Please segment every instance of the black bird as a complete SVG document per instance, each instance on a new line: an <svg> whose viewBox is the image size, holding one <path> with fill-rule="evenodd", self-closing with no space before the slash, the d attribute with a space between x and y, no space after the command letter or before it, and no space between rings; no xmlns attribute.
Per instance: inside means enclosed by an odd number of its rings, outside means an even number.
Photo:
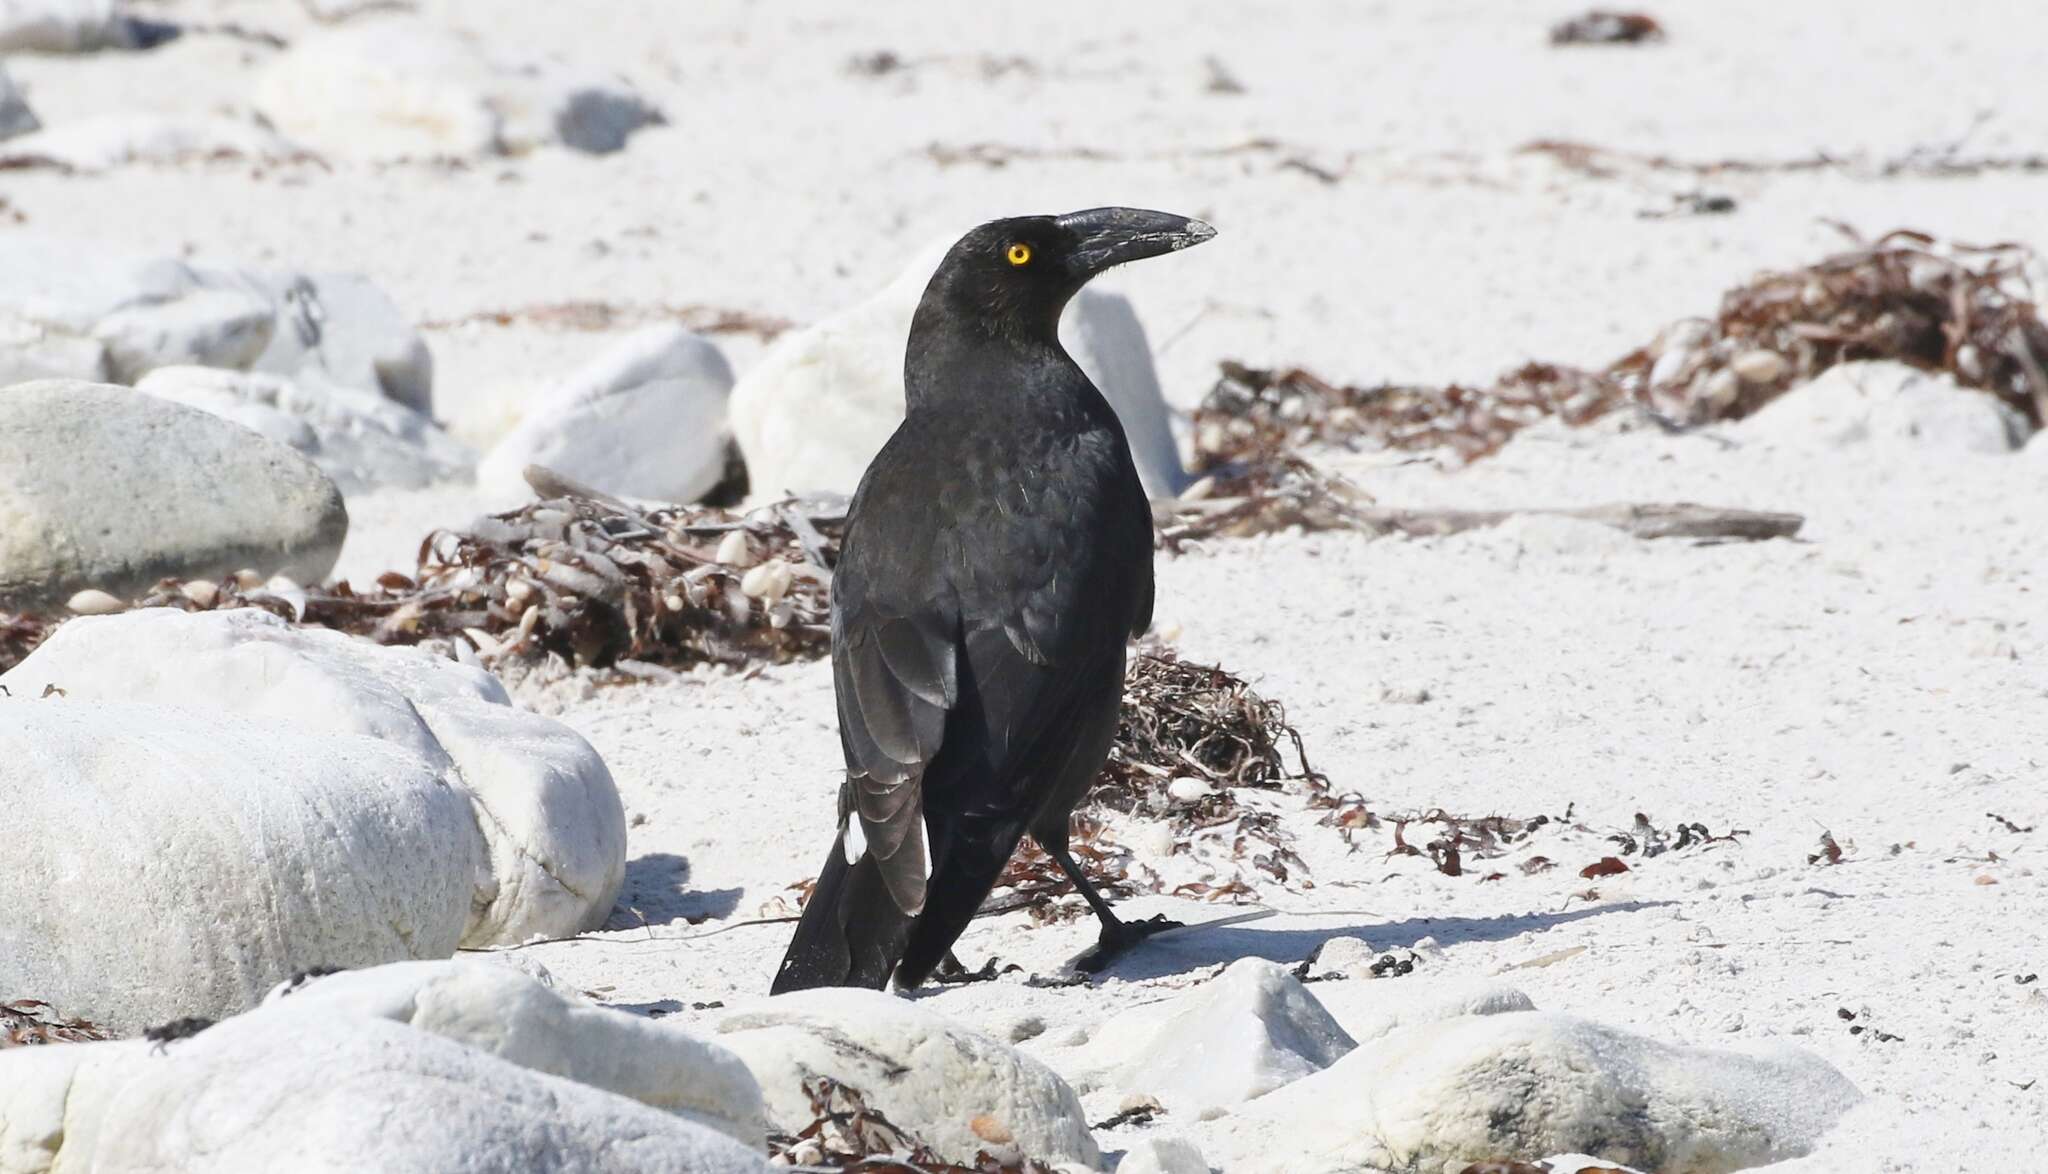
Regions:
<svg viewBox="0 0 2048 1174"><path fill-rule="evenodd" d="M847 769L839 800L840 827L771 990L777 993L819 986L917 986L939 965L993 887L1023 834L1030 834L1060 865L1102 920L1101 938L1082 966L1095 969L1128 945L1172 922L1120 922L1068 853L1070 813L1103 765L1117 728L1128 641L1150 626L1154 592L1151 512L1117 415L1057 340L1060 311L1086 281L1114 265L1190 247L1215 235L1205 222L1137 208L1102 208L1068 214L996 220L972 230L950 249L921 298L910 332L905 365L906 419L868 467L853 501L833 584L833 664L840 733Z"/></svg>

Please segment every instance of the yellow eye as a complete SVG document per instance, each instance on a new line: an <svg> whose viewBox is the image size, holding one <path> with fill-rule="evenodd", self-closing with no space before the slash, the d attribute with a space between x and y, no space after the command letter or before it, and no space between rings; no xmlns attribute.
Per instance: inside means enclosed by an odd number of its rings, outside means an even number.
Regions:
<svg viewBox="0 0 2048 1174"><path fill-rule="evenodd" d="M1018 241L1009 246L1006 256L1009 263L1013 266L1022 266L1029 263L1033 255L1033 251L1028 245Z"/></svg>

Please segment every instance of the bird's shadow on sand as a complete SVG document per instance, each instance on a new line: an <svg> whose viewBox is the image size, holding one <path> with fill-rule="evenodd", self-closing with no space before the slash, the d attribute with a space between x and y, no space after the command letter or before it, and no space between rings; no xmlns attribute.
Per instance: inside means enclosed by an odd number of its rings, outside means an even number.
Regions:
<svg viewBox="0 0 2048 1174"><path fill-rule="evenodd" d="M730 916L737 907L743 890L737 888L702 890L689 888L690 864L684 857L667 853L651 853L628 860L619 897L604 927L608 930L632 929L643 925L660 926L680 921L694 923Z"/></svg>
<svg viewBox="0 0 2048 1174"><path fill-rule="evenodd" d="M1635 912L1674 903L1667 901L1630 901L1557 912L1475 918L1459 917L1419 918L1300 929L1272 928L1272 920L1205 930L1197 926L1146 941L1123 956L1097 977L1133 981L1170 976L1251 956L1286 963L1300 962L1328 939L1347 936L1361 937L1379 952L1408 947L1428 936L1444 947L1464 942L1503 940L1594 917Z"/></svg>

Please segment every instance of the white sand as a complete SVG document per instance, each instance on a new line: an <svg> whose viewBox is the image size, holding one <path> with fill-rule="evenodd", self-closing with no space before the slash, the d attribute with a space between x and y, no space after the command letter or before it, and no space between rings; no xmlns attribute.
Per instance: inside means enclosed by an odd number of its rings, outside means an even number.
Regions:
<svg viewBox="0 0 2048 1174"><path fill-rule="evenodd" d="M1730 217L1639 219L1700 180L1671 172L1589 180L1513 150L1539 136L1694 159L1896 155L1953 138L1988 111L1968 150L2048 150L2040 64L2048 10L1993 3L1664 4L1670 42L1638 50L1551 51L1543 30L1574 3L1032 5L1033 15L912 7L474 3L421 6L486 38L615 68L665 107L673 123L602 159L551 151L469 168L202 164L84 176L8 173L3 190L27 227L142 247L369 273L422 321L570 299L715 305L808 321L867 293L928 238L987 215L1130 202L1202 215L1223 230L1204 250L1113 276L1147 318L1170 397L1199 399L1219 358L1309 366L1341 379L1482 380L1531 356L1592 364L1623 352L1757 270L1811 261L1840 242L1819 220L2041 244L2048 175L1886 180L1857 169L1724 176L1705 185L1741 201ZM1431 542L1285 536L1161 562L1160 610L1188 655L1229 665L1290 706L1317 766L1381 811L1575 815L1591 833L1544 832L1502 860L1447 878L1372 831L1353 855L1292 796L1281 800L1317 887L1263 892L1280 918L1156 944L1097 990L1029 990L1013 981L928 995L947 1013L998 1030L1030 1013L1077 1024L1192 982L1241 953L1294 960L1340 929L1392 949L1431 936L1446 949L1397 982L1425 987L1584 947L1568 959L1507 975L1539 1004L1695 1045L1794 1037L1843 1069L1870 1097L1799 1170L2031 1169L2048 1119L2048 995L2014 977L2043 970L2048 887L2034 865L2048 831L2048 462L2032 458L1787 453L1638 434L1561 437L1546 429L1469 471L1342 461L1385 502L1477 505L1690 499L1806 513L1801 541L1701 547L1546 521ZM787 930L690 926L680 917L749 918L823 856L838 765L828 669L814 664L681 684L540 694L604 752L636 817L626 897L653 926L533 951L562 977L613 1002L678 1010L763 990ZM45 123L127 108L199 113L245 106L261 47L192 36L150 55L9 61ZM473 439L503 425L507 395L598 350L605 338L520 325L432 331L440 412ZM348 573L407 563L421 535L487 504L454 489L359 500ZM1740 846L1671 853L1599 882L1577 876L1640 811L1657 823L1747 829ZM978 923L960 949L1048 970L1092 935L1085 923L1036 930L1018 916ZM165 13L305 32L296 4L186 0ZM1111 156L938 166L926 148L981 142ZM849 56L892 49L915 67L880 79L848 75ZM1210 54L1250 92L1203 93ZM1847 850L1838 867L1808 865L1824 828ZM1334 185L1278 164L1293 155L1346 174ZM1036 68L986 77L981 60L1014 56ZM1384 687L1429 690L1421 705L1382 701ZM1561 867L1526 877L1516 863L1534 853ZM1215 153L1263 136L1284 150ZM759 347L738 339L728 352L743 370Z"/></svg>

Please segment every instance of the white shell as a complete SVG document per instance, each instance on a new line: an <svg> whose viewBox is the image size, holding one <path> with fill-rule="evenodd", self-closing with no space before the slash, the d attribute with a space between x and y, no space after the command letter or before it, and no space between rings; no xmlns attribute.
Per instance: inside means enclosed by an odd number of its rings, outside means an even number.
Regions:
<svg viewBox="0 0 2048 1174"><path fill-rule="evenodd" d="M128 603L103 590L88 588L73 594L67 602L68 610L79 615L106 615L127 611Z"/></svg>

